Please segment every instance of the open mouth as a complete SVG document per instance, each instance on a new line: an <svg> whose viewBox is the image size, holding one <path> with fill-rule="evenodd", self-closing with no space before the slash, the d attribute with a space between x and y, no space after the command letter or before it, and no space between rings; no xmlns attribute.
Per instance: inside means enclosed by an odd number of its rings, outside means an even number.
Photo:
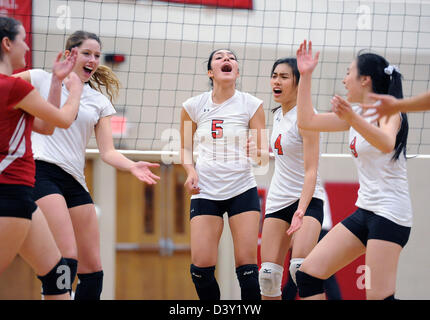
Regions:
<svg viewBox="0 0 430 320"><path fill-rule="evenodd" d="M94 69L87 67L82 68L84 69L84 71L88 76L91 75L91 74L93 70Z"/></svg>
<svg viewBox="0 0 430 320"><path fill-rule="evenodd" d="M232 69L231 65L227 64L226 64L222 66L221 71L224 72L231 72L232 70Z"/></svg>
<svg viewBox="0 0 430 320"><path fill-rule="evenodd" d="M281 94L282 92L282 90L278 88L274 88L276 89L273 89L274 94Z"/></svg>

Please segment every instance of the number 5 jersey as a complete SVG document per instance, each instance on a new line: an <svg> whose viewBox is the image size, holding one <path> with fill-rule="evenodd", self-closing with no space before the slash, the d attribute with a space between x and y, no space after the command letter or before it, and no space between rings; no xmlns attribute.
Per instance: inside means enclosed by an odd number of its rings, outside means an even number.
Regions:
<svg viewBox="0 0 430 320"><path fill-rule="evenodd" d="M246 144L249 133L249 122L262 103L260 99L248 94L236 90L232 97L220 104L215 104L212 100L212 91L206 92L185 101L183 107L197 127L194 137L194 143L197 147L198 156L195 166L199 179L200 194L194 195L191 198L203 198L213 200L225 200L236 196L256 186L255 178L252 173L252 167L249 159L246 154ZM191 139L191 125L186 125L184 135L185 139Z"/></svg>

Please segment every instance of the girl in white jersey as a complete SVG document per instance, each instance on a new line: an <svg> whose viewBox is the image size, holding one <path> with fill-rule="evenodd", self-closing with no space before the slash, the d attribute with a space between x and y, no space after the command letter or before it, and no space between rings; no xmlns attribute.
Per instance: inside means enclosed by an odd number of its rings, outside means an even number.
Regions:
<svg viewBox="0 0 430 320"><path fill-rule="evenodd" d="M188 175L185 186L192 195L190 212L191 224L191 265L190 270L199 298L203 300L220 300L220 291L214 275L218 252L218 246L223 228L223 214L227 211L234 244L236 271L240 286L242 299L253 300L260 300L258 279L257 250L260 205L255 181L248 155L253 155L256 163L268 160L268 152L263 152L267 157L262 157L262 146L266 145L262 135L265 125L265 118L261 100L250 95L236 90L236 80L239 75L238 63L235 55L229 50L216 50L209 56L208 67L208 75L213 85L213 90L191 98L184 102L181 117L181 135L182 163ZM198 142L198 156L195 168L192 159L193 141ZM249 129L255 133L256 138L247 140Z"/></svg>
<svg viewBox="0 0 430 320"><path fill-rule="evenodd" d="M367 299L394 299L397 267L400 252L408 240L412 223L412 213L408 186L405 154L408 129L408 122L405 114L398 113L387 121L383 118L379 122L369 118L362 117L363 111L359 106L351 106L350 103L371 103L376 101L368 98L370 93L389 94L402 99L401 74L382 57L372 53L359 53L357 57L350 65L343 82L347 90L347 101L338 96L332 98L333 113L315 114L312 107L311 90L312 73L318 62L319 51L313 58L311 41L308 49L306 40L297 51L297 59L301 77L298 92L298 123L301 128L318 131L350 131L350 148L358 170L358 177L360 186L356 205L358 210L338 224L323 238L306 258L296 274L300 298L323 298L323 281L361 255L365 253L367 270L371 283L366 290Z"/></svg>
<svg viewBox="0 0 430 320"><path fill-rule="evenodd" d="M290 273L294 282L296 272L303 260L316 244L320 233L323 220L323 206L324 192L318 172L319 154L319 133L300 129L297 125L297 110L296 106L297 88L300 78L295 57L276 60L272 68L271 75L271 85L274 98L281 106L274 109L273 129L270 144L275 157L275 169L269 190L266 203L266 211L262 234L261 251L261 258L262 262L259 274L259 281L262 298L266 300L273 299L281 300L281 288L284 262L294 231L301 227L294 235L294 244L290 264Z"/></svg>
<svg viewBox="0 0 430 320"><path fill-rule="evenodd" d="M102 161L118 169L129 171L143 182L154 184L158 178L149 169L159 165L140 161L138 162L131 161L114 149L110 120L115 111L111 102L116 95L119 87L118 79L108 67L100 65L101 43L97 35L83 31L76 31L68 38L64 55L68 56L73 48L77 48L78 54L74 70L84 84L78 116L70 128L66 130L56 129L51 136L33 134L32 139L36 168L35 199L47 218L51 230L61 252L66 259L71 270L71 284L77 273L79 280L75 296L75 300L92 300L99 299L102 291L103 273L101 263L98 222L94 205L85 182L84 171L86 146L94 130ZM48 96L47 88L51 85L52 74L41 70L29 70L20 75L38 89L42 96ZM61 100L62 106L69 93L63 85ZM106 98L99 90L102 85L111 99Z"/></svg>

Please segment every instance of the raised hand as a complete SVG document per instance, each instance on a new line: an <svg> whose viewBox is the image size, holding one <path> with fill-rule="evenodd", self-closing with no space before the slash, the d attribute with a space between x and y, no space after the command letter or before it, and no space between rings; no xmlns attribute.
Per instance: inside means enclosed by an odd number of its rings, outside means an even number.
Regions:
<svg viewBox="0 0 430 320"><path fill-rule="evenodd" d="M312 43L313 42L309 41L309 46L307 46L307 42L305 39L304 41L300 46L296 53L297 57L297 65L300 73L303 74L311 74L315 68L317 66L320 52L316 52L315 56L313 58L312 53Z"/></svg>
<svg viewBox="0 0 430 320"><path fill-rule="evenodd" d="M159 166L159 164L155 163L151 163L143 161L138 161L130 168L130 172L140 180L146 183L151 185L156 184L160 177L159 177L151 172L150 168L160 167Z"/></svg>
<svg viewBox="0 0 430 320"><path fill-rule="evenodd" d="M376 94L372 93L368 95L368 98L379 101L375 104L360 104L361 108L364 110L372 109L372 111L365 113L364 117L369 117L377 115L376 120L379 121L382 117L386 116L385 122L387 123L390 117L400 112L396 104L397 100L394 96L389 95Z"/></svg>
<svg viewBox="0 0 430 320"><path fill-rule="evenodd" d="M52 74L60 80L64 80L72 71L75 65L77 58L78 53L78 49L77 48L73 48L68 56L63 60L61 60L63 53L61 52L58 54L52 68Z"/></svg>
<svg viewBox="0 0 430 320"><path fill-rule="evenodd" d="M341 119L347 121L349 124L352 117L355 113L352 108L350 104L344 99L341 97L337 95L335 95L331 100L332 107L332 111Z"/></svg>

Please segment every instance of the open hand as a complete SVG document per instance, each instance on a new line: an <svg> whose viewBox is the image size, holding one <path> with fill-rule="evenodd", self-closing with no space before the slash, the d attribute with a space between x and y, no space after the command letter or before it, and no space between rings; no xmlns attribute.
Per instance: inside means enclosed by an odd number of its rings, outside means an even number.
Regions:
<svg viewBox="0 0 430 320"><path fill-rule="evenodd" d="M52 74L60 80L64 80L72 71L75 65L77 58L78 53L78 49L77 48L73 48L68 56L63 60L61 60L63 53L61 52L58 54L52 68Z"/></svg>
<svg viewBox="0 0 430 320"><path fill-rule="evenodd" d="M341 119L346 121L349 123L351 119L354 114L354 112L349 102L337 95L335 95L331 100L332 107L332 111Z"/></svg>
<svg viewBox="0 0 430 320"><path fill-rule="evenodd" d="M312 53L312 43L313 42L309 41L309 45L307 48L307 42L305 39L304 41L300 46L296 53L297 57L297 65L300 73L303 74L311 74L317 65L318 63L319 55L319 51L317 52L313 58Z"/></svg>
<svg viewBox="0 0 430 320"><path fill-rule="evenodd" d="M291 235L300 228L303 223L303 218L305 213L306 212L301 209L297 209L293 216L290 226L290 227L287 231L287 235Z"/></svg>
<svg viewBox="0 0 430 320"><path fill-rule="evenodd" d="M385 123L387 123L390 117L400 112L396 107L396 103L398 100L394 97L390 95L376 94L372 93L367 96L373 100L377 100L377 104L359 104L363 110L367 110L372 109L372 111L365 113L364 117L371 117L377 115L375 120L378 121L383 117L385 117Z"/></svg>
<svg viewBox="0 0 430 320"><path fill-rule="evenodd" d="M150 185L156 184L160 177L156 175L151 172L150 168L154 168L159 167L159 163L151 163L143 161L138 161L130 168L130 172L140 180Z"/></svg>

